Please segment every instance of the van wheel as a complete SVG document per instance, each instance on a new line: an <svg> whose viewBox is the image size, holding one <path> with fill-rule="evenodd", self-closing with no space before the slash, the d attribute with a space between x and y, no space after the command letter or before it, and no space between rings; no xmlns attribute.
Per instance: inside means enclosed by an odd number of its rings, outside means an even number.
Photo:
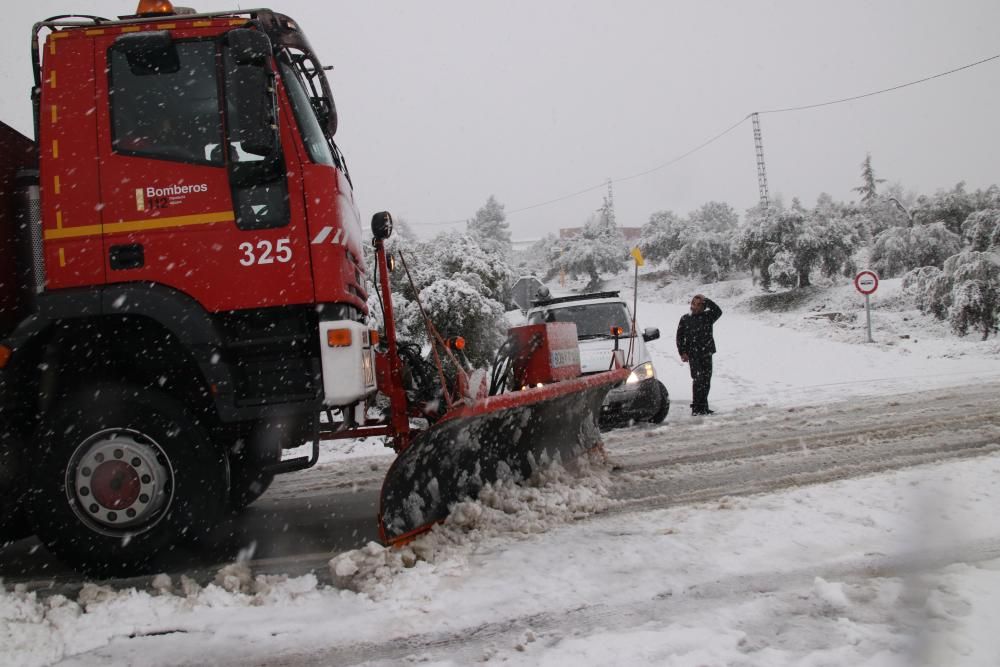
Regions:
<svg viewBox="0 0 1000 667"><path fill-rule="evenodd" d="M41 460L34 473L34 492L29 509L31 522L40 539L60 560L90 574L116 575L149 571L154 557L163 554L185 538L196 538L206 533L224 516L229 488L229 474L225 454L213 446L205 431L172 399L159 391L99 383L58 401L39 429Z"/></svg>
<svg viewBox="0 0 1000 667"><path fill-rule="evenodd" d="M662 423L666 418L669 412L670 404L669 395L667 389L661 382L657 381L657 388L659 400L659 407L655 413L651 416L649 421L653 423Z"/></svg>

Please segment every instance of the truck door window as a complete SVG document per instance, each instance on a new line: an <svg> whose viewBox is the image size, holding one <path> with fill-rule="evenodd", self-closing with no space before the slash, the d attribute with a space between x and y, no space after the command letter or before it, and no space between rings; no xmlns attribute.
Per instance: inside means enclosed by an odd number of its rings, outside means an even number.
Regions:
<svg viewBox="0 0 1000 667"><path fill-rule="evenodd" d="M245 146L233 137L240 137L240 123L249 118L258 118L256 113L245 114L240 112L240 105L264 105L274 109L274 84L269 85L270 97L244 99L233 89L234 77L239 66L233 59L228 46L222 50L226 85L226 116L228 136L228 158L230 181L237 227L243 230L269 229L284 226L290 222L289 197L286 175L286 166L280 145L275 145L268 153L255 152L252 146ZM268 66L267 74L270 78L273 74Z"/></svg>
<svg viewBox="0 0 1000 667"><path fill-rule="evenodd" d="M222 133L216 64L216 46L212 41L175 42L179 65L175 70L158 69L146 70L130 67L126 54L120 49L113 47L109 50L110 85L109 90L113 149L116 153L176 161L216 165L223 165L222 151L214 149L221 144Z"/></svg>

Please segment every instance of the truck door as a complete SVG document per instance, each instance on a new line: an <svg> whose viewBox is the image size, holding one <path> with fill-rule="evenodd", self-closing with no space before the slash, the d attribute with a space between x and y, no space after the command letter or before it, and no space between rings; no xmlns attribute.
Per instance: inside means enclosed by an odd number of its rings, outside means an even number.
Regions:
<svg viewBox="0 0 1000 667"><path fill-rule="evenodd" d="M103 199L104 245L108 282L147 281L170 286L191 295L209 311L245 309L311 301L311 284L304 231L289 225L288 195L280 146L269 161L228 140L227 131L238 119L226 109L231 83L225 73L230 59L223 39L182 39L163 31L122 35L105 43L108 76L100 81L107 104L99 107L101 138L101 184Z"/></svg>

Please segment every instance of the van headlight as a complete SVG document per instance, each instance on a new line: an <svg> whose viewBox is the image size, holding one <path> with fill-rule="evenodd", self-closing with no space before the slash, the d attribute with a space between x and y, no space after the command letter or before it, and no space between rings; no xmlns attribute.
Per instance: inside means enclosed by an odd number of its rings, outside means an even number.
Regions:
<svg viewBox="0 0 1000 667"><path fill-rule="evenodd" d="M626 385L633 385L645 380L655 378L655 371L651 362L647 362L635 367L634 367L626 381Z"/></svg>

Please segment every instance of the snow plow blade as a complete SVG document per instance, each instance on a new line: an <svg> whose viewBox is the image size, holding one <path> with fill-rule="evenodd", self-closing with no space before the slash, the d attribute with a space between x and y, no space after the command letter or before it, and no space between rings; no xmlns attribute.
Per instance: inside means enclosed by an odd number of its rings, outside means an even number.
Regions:
<svg viewBox="0 0 1000 667"><path fill-rule="evenodd" d="M455 409L415 439L394 461L385 478L380 499L379 526L383 543L392 545L407 542L446 518L453 504L467 498L475 498L484 485L509 475L517 479L527 479L537 467L557 460L568 461L601 444L597 421L601 405L608 391L628 376L628 368L603 373L487 398Z"/></svg>

